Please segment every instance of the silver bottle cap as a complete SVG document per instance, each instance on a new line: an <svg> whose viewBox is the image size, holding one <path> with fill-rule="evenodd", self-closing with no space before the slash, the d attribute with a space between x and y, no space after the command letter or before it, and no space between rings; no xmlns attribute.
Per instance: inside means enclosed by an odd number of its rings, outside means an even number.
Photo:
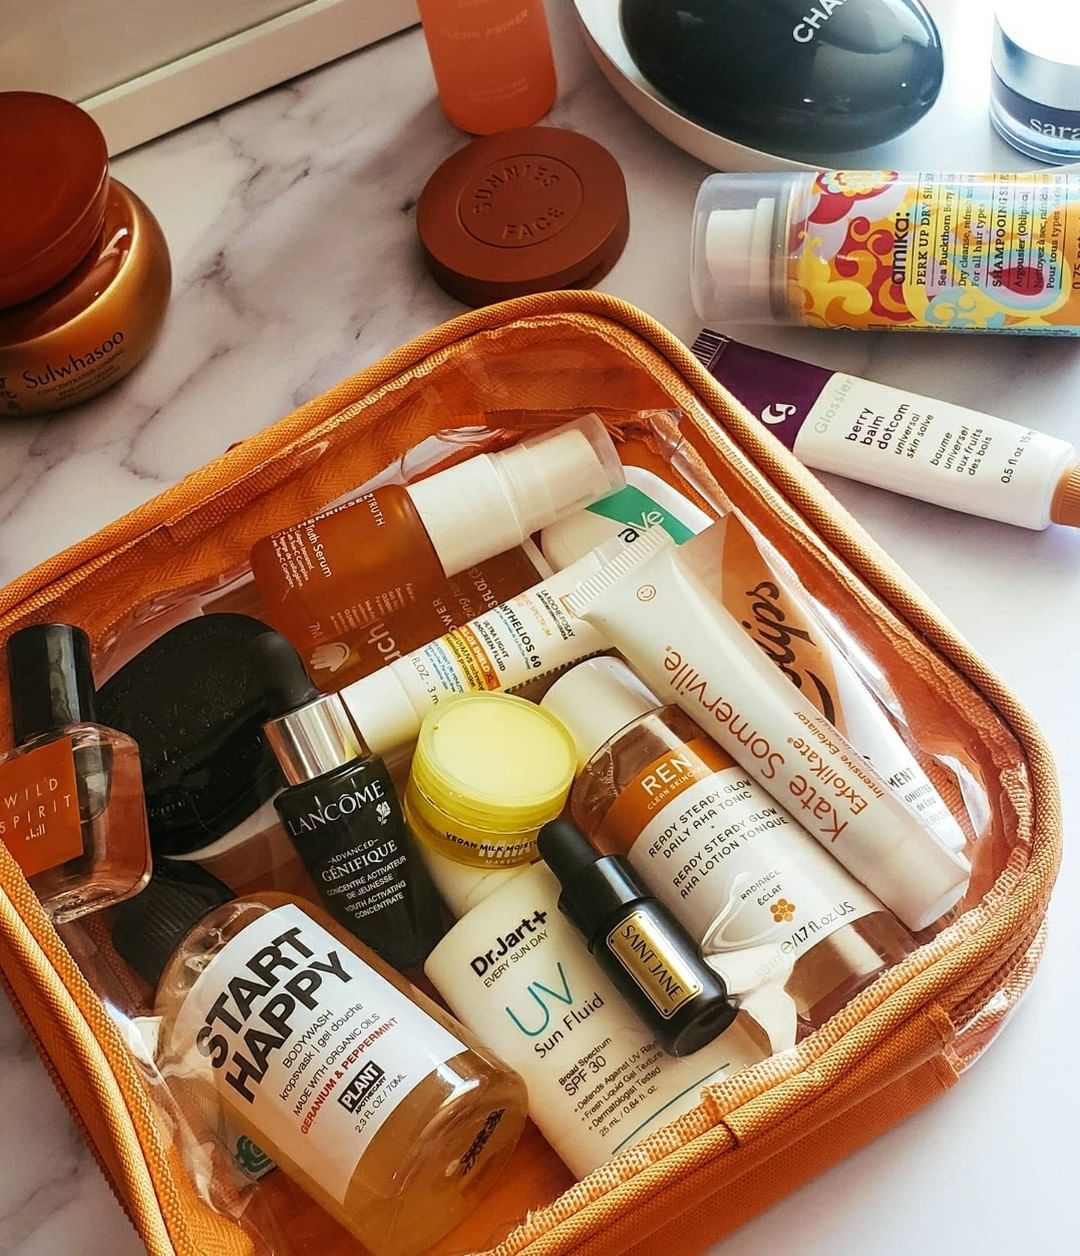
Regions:
<svg viewBox="0 0 1080 1256"><path fill-rule="evenodd" d="M1080 58L1070 52L1068 35L1062 36L1055 21L1049 19L1045 5L1032 4L1027 0L1001 0L996 11L992 60L994 70L1006 87L1034 102L1058 110L1080 113ZM1062 7L1061 17L1065 18L1072 5ZM1068 21L1076 23L1075 14L1068 14Z"/></svg>
<svg viewBox="0 0 1080 1256"><path fill-rule="evenodd" d="M264 724L264 732L289 786L310 781L366 756L367 748L339 697L335 694L323 696Z"/></svg>

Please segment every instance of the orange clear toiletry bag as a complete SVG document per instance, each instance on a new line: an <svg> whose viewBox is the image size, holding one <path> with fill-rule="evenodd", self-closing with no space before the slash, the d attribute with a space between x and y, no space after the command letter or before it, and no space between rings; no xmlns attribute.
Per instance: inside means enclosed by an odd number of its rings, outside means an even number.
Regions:
<svg viewBox="0 0 1080 1256"><path fill-rule="evenodd" d="M26 624L53 619L81 624L93 639L96 662L133 645L195 590L222 588L245 569L252 544L387 471L408 480L476 449L507 444L516 428L560 421L554 414L598 412L610 427L624 460L654 471L709 510L732 509L784 562L835 629L869 661L890 713L965 832L974 870L967 899L918 947L797 1046L705 1089L699 1105L577 1182L531 1126L495 1189L469 1219L432 1250L440 1256L600 1256L696 1253L952 1086L999 1032L1033 977L1061 847L1061 815L1051 753L1024 708L819 484L701 368L684 346L634 307L598 293L554 293L480 310L436 329L339 385L113 525L38 567L0 592L0 639ZM120 961L98 916L55 930L5 847L0 846L0 964L4 985L103 1171L154 1256L336 1256L361 1249L279 1172L244 1181L224 1163L198 1104L154 1075L146 990ZM6 694L0 703L3 748L11 742ZM669 415L667 423L642 421L645 410Z"/></svg>

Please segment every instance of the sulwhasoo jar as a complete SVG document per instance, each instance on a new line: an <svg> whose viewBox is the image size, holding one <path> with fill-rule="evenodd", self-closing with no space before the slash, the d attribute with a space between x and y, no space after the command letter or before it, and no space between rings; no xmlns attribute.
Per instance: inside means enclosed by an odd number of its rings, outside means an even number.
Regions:
<svg viewBox="0 0 1080 1256"><path fill-rule="evenodd" d="M139 198L109 175L105 139L92 117L61 98L34 92L0 92L0 368L0 416L10 417L60 410L92 397L127 375L146 355L162 323L170 291L171 274L167 246L157 221Z"/></svg>

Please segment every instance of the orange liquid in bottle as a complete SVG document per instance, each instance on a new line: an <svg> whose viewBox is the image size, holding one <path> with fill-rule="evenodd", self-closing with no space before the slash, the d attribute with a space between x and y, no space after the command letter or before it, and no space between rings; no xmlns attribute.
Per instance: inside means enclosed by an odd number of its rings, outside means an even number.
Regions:
<svg viewBox="0 0 1080 1256"><path fill-rule="evenodd" d="M555 99L556 81L543 0L417 0L443 110L451 123L472 134L483 135L534 124L549 111Z"/></svg>
<svg viewBox="0 0 1080 1256"><path fill-rule="evenodd" d="M414 602L419 591L444 578L442 565L406 488L390 483L352 502L323 512L258 542L251 552L252 569L272 624L302 650L370 625Z"/></svg>
<svg viewBox="0 0 1080 1256"><path fill-rule="evenodd" d="M334 692L437 639L455 627L461 627L484 612L532 587L547 574L534 563L525 549L517 547L450 578L442 580L417 593L416 601L364 628L345 631L336 640L311 646L304 653L305 663L315 684L324 692Z"/></svg>

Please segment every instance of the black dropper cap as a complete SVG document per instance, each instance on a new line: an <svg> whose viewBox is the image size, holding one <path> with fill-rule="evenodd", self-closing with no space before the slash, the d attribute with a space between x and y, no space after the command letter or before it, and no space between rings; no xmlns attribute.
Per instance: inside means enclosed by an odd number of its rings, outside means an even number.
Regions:
<svg viewBox="0 0 1080 1256"><path fill-rule="evenodd" d="M637 901L652 898L628 862L623 856L603 856L579 828L569 820L557 819L544 825L537 836L539 853L563 886L558 906L587 937L615 912Z"/></svg>
<svg viewBox="0 0 1080 1256"><path fill-rule="evenodd" d="M116 950L136 974L152 987L156 987L166 965L184 936L210 911L234 899L236 895L222 882L195 863L158 858L149 883L139 894L118 905L112 912L112 939Z"/></svg>
<svg viewBox="0 0 1080 1256"><path fill-rule="evenodd" d="M364 758L368 752L340 697L320 693L310 680L298 653L286 638L275 632L267 632L254 642L257 663L273 717L264 723L263 732L290 786L308 783Z"/></svg>
<svg viewBox="0 0 1080 1256"><path fill-rule="evenodd" d="M266 691L270 716L280 716L317 701L324 696L312 683L297 651L282 634L269 630L257 637L253 644L259 671Z"/></svg>
<svg viewBox="0 0 1080 1256"><path fill-rule="evenodd" d="M560 818L541 827L538 837L539 853L563 886L557 905L584 938L592 955L667 1051L676 1056L689 1055L715 1040L734 1021L739 1009L729 997L725 982L706 962L698 944L666 906L653 897L623 856L602 856L576 824Z"/></svg>
<svg viewBox="0 0 1080 1256"><path fill-rule="evenodd" d="M10 692L14 741L17 746L39 735L57 731L67 725L95 721L94 685L89 636L80 628L62 623L46 623L29 626L12 634L7 643L7 667Z"/></svg>

